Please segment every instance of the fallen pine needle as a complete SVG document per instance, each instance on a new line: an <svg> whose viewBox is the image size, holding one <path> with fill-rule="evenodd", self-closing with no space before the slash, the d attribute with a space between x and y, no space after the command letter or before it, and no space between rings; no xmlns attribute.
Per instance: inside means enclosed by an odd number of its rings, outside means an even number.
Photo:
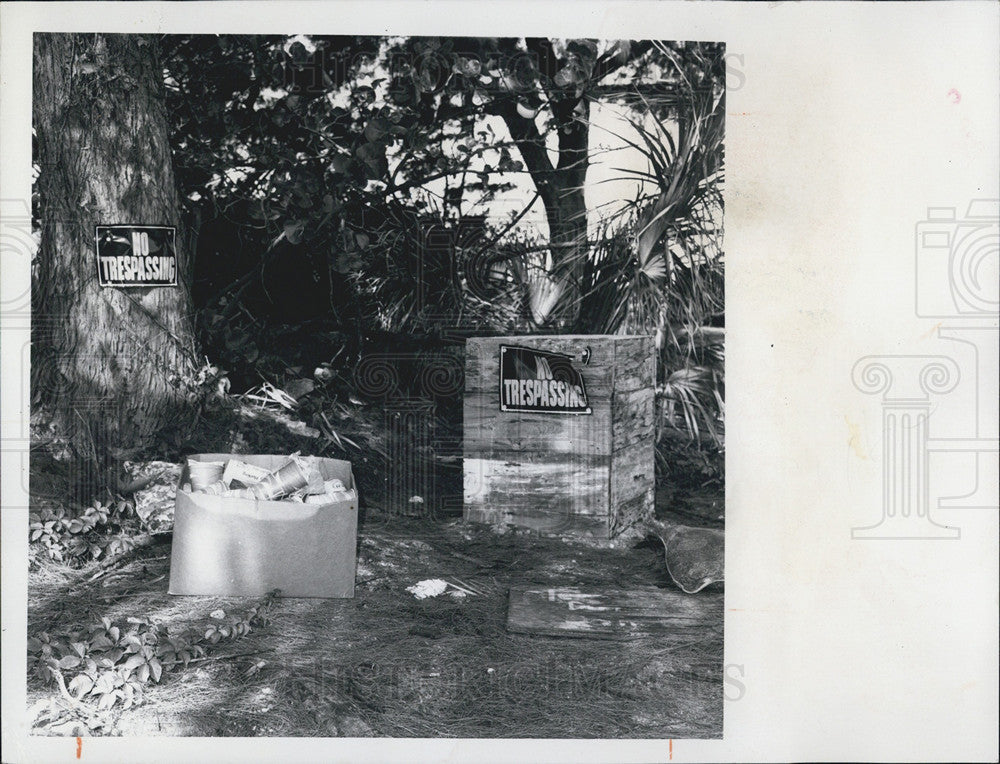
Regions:
<svg viewBox="0 0 1000 764"><path fill-rule="evenodd" d="M226 660L272 652L274 651L274 648L267 648L258 650L235 654L211 656L206 656L190 659L187 663L192 663L217 660Z"/></svg>

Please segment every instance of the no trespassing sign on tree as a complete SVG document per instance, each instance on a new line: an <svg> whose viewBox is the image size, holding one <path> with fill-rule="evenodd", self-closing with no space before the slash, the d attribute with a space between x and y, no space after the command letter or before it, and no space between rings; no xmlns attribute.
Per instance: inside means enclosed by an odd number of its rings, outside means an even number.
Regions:
<svg viewBox="0 0 1000 764"><path fill-rule="evenodd" d="M142 225L97 225L95 234L99 285L103 287L152 287L177 285L177 268L175 242L176 228L168 226Z"/></svg>

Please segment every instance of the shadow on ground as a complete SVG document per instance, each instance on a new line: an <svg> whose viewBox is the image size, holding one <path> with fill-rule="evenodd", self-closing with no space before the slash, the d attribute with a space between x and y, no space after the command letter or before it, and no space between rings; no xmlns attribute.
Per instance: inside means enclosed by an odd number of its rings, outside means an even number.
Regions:
<svg viewBox="0 0 1000 764"><path fill-rule="evenodd" d="M359 532L358 589L353 600L278 599L272 607L271 622L238 641L217 646L207 658L171 673L148 691L145 704L120 715L113 734L199 736L309 736L639 738L720 737L722 730L722 592L711 588L693 596L708 610L718 613L718 625L702 634L617 641L521 635L506 631L507 592L511 586L674 587L664 568L658 541L623 549L600 549L520 532L499 533L487 527L369 514ZM159 620L178 630L210 624L212 611L239 612L255 604L251 600L168 596L169 536L93 582L90 570L42 568L30 577L29 633L67 624L141 616ZM448 595L418 600L405 589L426 578L442 578L479 592L459 598ZM29 702L52 691L29 679Z"/></svg>

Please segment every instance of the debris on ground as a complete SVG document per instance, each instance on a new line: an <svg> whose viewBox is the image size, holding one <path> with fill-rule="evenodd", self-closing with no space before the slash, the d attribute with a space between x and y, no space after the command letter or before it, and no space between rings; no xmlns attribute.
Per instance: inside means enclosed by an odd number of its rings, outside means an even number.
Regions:
<svg viewBox="0 0 1000 764"><path fill-rule="evenodd" d="M442 579L425 579L407 588L407 591L411 593L418 599L425 599L431 597L436 597L444 593L449 585Z"/></svg>
<svg viewBox="0 0 1000 764"><path fill-rule="evenodd" d="M724 531L712 528L693 527L660 520L651 522L651 532L663 542L666 569L674 582L687 594L697 593L707 586L724 582Z"/></svg>
<svg viewBox="0 0 1000 764"><path fill-rule="evenodd" d="M132 483L126 489L131 488L137 515L149 532L158 533L172 529L176 490L181 471L181 464L162 461L149 462L125 462L123 466L132 479Z"/></svg>
<svg viewBox="0 0 1000 764"><path fill-rule="evenodd" d="M714 737L722 730L722 620L712 626L616 641L589 637L567 639L508 631L508 592L574 588L584 592L598 592L610 582L625 591L649 586L711 612L722 607L722 592L710 588L693 597L681 594L664 567L660 542L651 540L629 549L597 549L531 534L494 535L488 527L369 514L359 528L357 597L343 600L277 599L270 605L269 624L257 626L231 646L212 648L204 658L164 674L160 683L149 686L141 705L116 713L112 734L190 736L295 736L629 738ZM171 633L228 624L212 616L245 612L247 599L210 597L172 597L165 592L170 550L156 543L136 552L111 573L89 583L98 564L75 569L46 562L29 577L28 635L73 623L90 624L105 616L116 623L136 616L168 626ZM446 592L464 589L477 595L416 598L406 588L427 580L444 581ZM53 689L32 675L28 680L28 704L52 696ZM35 734L66 734L47 727L34 727Z"/></svg>

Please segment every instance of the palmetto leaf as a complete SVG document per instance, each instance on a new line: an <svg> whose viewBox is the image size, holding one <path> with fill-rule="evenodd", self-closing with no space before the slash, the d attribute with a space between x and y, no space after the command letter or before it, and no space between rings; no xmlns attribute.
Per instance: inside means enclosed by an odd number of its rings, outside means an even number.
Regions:
<svg viewBox="0 0 1000 764"><path fill-rule="evenodd" d="M660 51L674 66L667 98L651 103L638 92L627 100L645 112L629 121L631 129L618 132L601 125L623 145L645 157L646 168L621 167L619 180L639 181L636 196L604 219L590 242L560 253L557 268L544 254L530 250L508 261L515 289L536 327L566 314L574 317L566 329L587 333L631 333L656 334L659 357L660 399L663 425L682 428L693 439L709 438L721 446L723 400L722 343L695 343L692 339L703 326L716 324L723 313L722 186L724 182L724 100L719 56L696 44L678 48L665 43Z"/></svg>
<svg viewBox="0 0 1000 764"><path fill-rule="evenodd" d="M652 253L640 264L639 271L652 281L657 281L665 279L667 275L668 268L666 259L662 253Z"/></svg>

